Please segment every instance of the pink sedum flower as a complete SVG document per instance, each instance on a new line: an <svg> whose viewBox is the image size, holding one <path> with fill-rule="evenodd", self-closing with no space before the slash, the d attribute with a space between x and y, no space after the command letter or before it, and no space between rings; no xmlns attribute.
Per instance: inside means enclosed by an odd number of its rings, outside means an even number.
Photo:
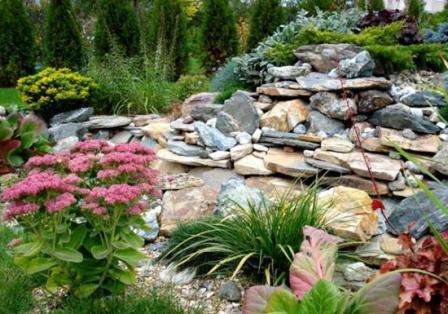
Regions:
<svg viewBox="0 0 448 314"><path fill-rule="evenodd" d="M29 202L25 202L20 200L12 202L8 205L4 215L4 220L9 220L17 216L20 216L29 214L34 213L38 211L40 207L38 204Z"/></svg>
<svg viewBox="0 0 448 314"><path fill-rule="evenodd" d="M52 213L61 211L67 208L73 204L76 203L76 199L73 194L69 193L64 193L60 195L59 195L52 199L46 201L45 204L46 207L48 212Z"/></svg>

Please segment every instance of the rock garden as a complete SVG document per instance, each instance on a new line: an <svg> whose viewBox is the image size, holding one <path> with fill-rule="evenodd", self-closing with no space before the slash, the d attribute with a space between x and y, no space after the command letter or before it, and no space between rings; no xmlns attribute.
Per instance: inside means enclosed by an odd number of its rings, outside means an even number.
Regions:
<svg viewBox="0 0 448 314"><path fill-rule="evenodd" d="M18 59L29 60L32 56L17 52L14 60L0 48L0 66L10 65L10 71L0 70L0 97L0 282L5 288L0 297L5 313L238 313L448 313L448 54L447 9L438 13L424 12L424 1L410 1L402 11L384 9L382 1L367 1L354 7L345 3L336 9L319 4L281 5L279 1L255 1L248 6L252 16L244 16L244 8L224 1L159 1L121 4L115 1L99 1L97 7L66 1L31 5L15 0L0 0L0 12L17 16L30 25L37 12L45 12L45 27L43 48L33 47L41 55L30 69L16 64ZM257 34L256 24L276 17L273 12L282 12L283 19L263 34ZM60 18L69 18L77 33L64 28L60 39L50 31ZM6 20L0 23L0 38L18 25ZM218 17L225 21L221 41L209 35L217 30ZM114 7L126 21L123 27L115 19L109 9ZM76 48L60 52L54 45L63 45L65 38ZM238 33L246 49L235 50L232 43ZM250 30L236 28L247 19ZM177 28L179 33L165 34L166 28ZM184 34L187 29L203 35Z"/></svg>

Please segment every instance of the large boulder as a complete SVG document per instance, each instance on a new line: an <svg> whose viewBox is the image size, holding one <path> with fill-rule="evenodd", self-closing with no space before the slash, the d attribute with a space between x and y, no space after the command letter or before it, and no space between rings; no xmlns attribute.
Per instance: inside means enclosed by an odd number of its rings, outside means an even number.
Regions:
<svg viewBox="0 0 448 314"><path fill-rule="evenodd" d="M70 123L78 123L87 121L92 115L93 115L94 111L92 107L85 107L87 108L82 108L66 112L61 113L56 115L51 118L50 123L52 126L61 124Z"/></svg>
<svg viewBox="0 0 448 314"><path fill-rule="evenodd" d="M321 72L328 72L333 69L337 67L340 61L344 59L349 59L355 57L358 53L362 51L361 47L349 44L321 44L317 45L305 45L301 46L296 50L294 54L300 61L310 63L316 71Z"/></svg>
<svg viewBox="0 0 448 314"><path fill-rule="evenodd" d="M252 135L259 125L259 117L256 108L253 104L253 99L243 92L236 92L231 98L225 101L222 111L217 116L216 126L222 133L229 134L232 132L246 132Z"/></svg>
<svg viewBox="0 0 448 314"><path fill-rule="evenodd" d="M424 117L420 117L414 114L403 105L393 105L379 110L374 113L369 121L370 122L375 125L390 128L402 130L407 128L417 132L431 134L437 133L440 130L439 127Z"/></svg>
<svg viewBox="0 0 448 314"><path fill-rule="evenodd" d="M288 132L292 130L296 125L307 120L309 112L308 108L301 100L297 99L295 100L278 102L270 111L266 113L261 117L260 122L261 127L267 127L272 128L278 131Z"/></svg>
<svg viewBox="0 0 448 314"><path fill-rule="evenodd" d="M324 216L325 220L328 224L328 228L336 235L347 240L356 241L365 241L371 238L374 234L377 228L377 222L378 218L376 213L372 210L372 200L366 192L361 190L343 186L338 186L318 194L318 204L324 208Z"/></svg>
<svg viewBox="0 0 448 314"><path fill-rule="evenodd" d="M214 100L218 93L214 93L204 92L202 93L196 94L191 96L185 100L182 106L181 110L182 116L186 116L190 115L193 109L197 107L207 106L208 105L213 104Z"/></svg>
<svg viewBox="0 0 448 314"><path fill-rule="evenodd" d="M347 99L343 99L339 98L336 94L328 92L320 92L313 95L310 99L310 103L312 108L317 110L329 117L341 120L349 120L353 116L357 114L357 108L356 104L354 100L349 98Z"/></svg>
<svg viewBox="0 0 448 314"><path fill-rule="evenodd" d="M350 78L365 77L369 77L373 75L373 71L375 67L375 63L368 51L364 50L359 53L351 59L345 59L340 61L336 69L336 73L341 77Z"/></svg>
<svg viewBox="0 0 448 314"><path fill-rule="evenodd" d="M400 99L401 102L411 107L442 107L448 104L447 103L442 93L431 91L416 91L403 95Z"/></svg>
<svg viewBox="0 0 448 314"><path fill-rule="evenodd" d="M429 231L428 221L430 221L434 227L440 231L444 231L448 229L448 214L444 211L436 206L430 196L424 192L420 192L403 200L400 203L389 217L390 225L388 225L388 231L394 234L399 234L405 232L409 232L414 237L418 239L424 235ZM432 187L432 191L441 203L445 205L448 204L448 186L441 184L434 184Z"/></svg>

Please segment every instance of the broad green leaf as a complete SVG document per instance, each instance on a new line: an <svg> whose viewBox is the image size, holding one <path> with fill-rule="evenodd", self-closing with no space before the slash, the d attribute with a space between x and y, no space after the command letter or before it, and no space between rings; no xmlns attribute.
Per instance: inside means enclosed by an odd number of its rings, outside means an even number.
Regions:
<svg viewBox="0 0 448 314"><path fill-rule="evenodd" d="M361 313L378 314L391 314L396 312L399 304L399 295L401 284L401 273L397 272L391 272L379 276L359 290L352 302L356 302L357 308Z"/></svg>
<svg viewBox="0 0 448 314"><path fill-rule="evenodd" d="M14 134L14 130L6 119L0 118L0 141L2 141L9 140L13 135Z"/></svg>
<svg viewBox="0 0 448 314"><path fill-rule="evenodd" d="M59 247L52 251L52 255L56 257L61 260L68 262L78 263L82 262L83 258L83 255L78 251L74 249L70 248L63 248Z"/></svg>
<svg viewBox="0 0 448 314"><path fill-rule="evenodd" d="M111 269L110 268L109 273L112 278L121 282L124 284L129 285L134 284L136 280L136 275L134 271L128 270L115 269Z"/></svg>
<svg viewBox="0 0 448 314"><path fill-rule="evenodd" d="M9 164L15 167L17 167L23 164L24 162L23 157L20 155L15 151L14 151L9 154L8 154L6 158Z"/></svg>
<svg viewBox="0 0 448 314"><path fill-rule="evenodd" d="M269 298L273 292L279 290L284 289L279 287L273 287L266 285L262 286L260 285L251 287L246 291L245 296L245 301L243 307L243 314L262 314L266 313L265 311L267 304Z"/></svg>
<svg viewBox="0 0 448 314"><path fill-rule="evenodd" d="M12 251L17 254L21 254L28 257L33 256L39 253L42 248L43 244L42 242L28 242L30 243L25 243L15 247Z"/></svg>
<svg viewBox="0 0 448 314"><path fill-rule="evenodd" d="M113 247L117 249L124 249L129 248L132 246L129 243L121 241L113 241L112 244Z"/></svg>
<svg viewBox="0 0 448 314"><path fill-rule="evenodd" d="M57 283L54 279L55 278L49 277L47 280L45 287L47 291L49 291L51 293L56 293L58 288L59 287Z"/></svg>
<svg viewBox="0 0 448 314"><path fill-rule="evenodd" d="M81 224L74 228L71 234L70 240L67 244L66 246L73 249L78 249L82 244L87 234L88 230L84 224Z"/></svg>
<svg viewBox="0 0 448 314"><path fill-rule="evenodd" d="M132 248L126 248L128 249L117 250L114 254L115 257L119 259L132 266L137 266L140 261L144 259L148 258L148 256Z"/></svg>
<svg viewBox="0 0 448 314"><path fill-rule="evenodd" d="M268 300L267 307L266 305L265 313L276 314L290 314L301 313L298 299L296 298L294 294L289 291L285 289L280 289L282 290L277 290L272 293Z"/></svg>
<svg viewBox="0 0 448 314"><path fill-rule="evenodd" d="M28 259L17 262L18 266L22 268L26 274L30 275L47 270L56 265L57 265L57 263L54 259L50 258L44 258L38 257L30 260Z"/></svg>
<svg viewBox="0 0 448 314"><path fill-rule="evenodd" d="M126 287L126 285L117 280L113 280L112 278L108 278L104 283L102 286L104 288L111 292L111 293L116 295L119 294L123 293Z"/></svg>
<svg viewBox="0 0 448 314"><path fill-rule="evenodd" d="M112 250L105 245L96 245L91 248L91 252L94 258L98 260L104 259L105 258L110 254Z"/></svg>
<svg viewBox="0 0 448 314"><path fill-rule="evenodd" d="M314 285L312 289L305 294L300 304L300 309L299 313L304 314L332 314L336 311L338 304L340 295L336 287L333 283L324 280L320 280Z"/></svg>
<svg viewBox="0 0 448 314"><path fill-rule="evenodd" d="M135 234L134 232L128 230L125 232L120 232L119 235L121 237L122 241L129 243L132 247L141 247L144 243L144 242L143 238Z"/></svg>
<svg viewBox="0 0 448 314"><path fill-rule="evenodd" d="M84 284L86 285L82 285L75 290L75 295L79 298L87 298L97 290L99 286L98 284Z"/></svg>

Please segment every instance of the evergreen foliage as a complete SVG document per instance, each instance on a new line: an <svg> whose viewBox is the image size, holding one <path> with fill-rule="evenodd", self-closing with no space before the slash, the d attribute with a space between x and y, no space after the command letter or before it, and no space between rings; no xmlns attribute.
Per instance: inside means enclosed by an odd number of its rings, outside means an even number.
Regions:
<svg viewBox="0 0 448 314"><path fill-rule="evenodd" d="M0 86L14 86L18 78L33 72L35 63L35 46L33 34L33 28L30 22L22 0L0 0Z"/></svg>
<svg viewBox="0 0 448 314"><path fill-rule="evenodd" d="M335 1L333 0L305 0L300 3L300 7L306 11L313 15L315 15L317 10L315 9L318 9L322 11L330 11L334 10L334 5Z"/></svg>
<svg viewBox="0 0 448 314"><path fill-rule="evenodd" d="M409 2L408 15L414 17L418 19L422 14L423 14L425 5L424 1L420 0L410 0Z"/></svg>
<svg viewBox="0 0 448 314"><path fill-rule="evenodd" d="M187 63L188 53L188 49L186 37L186 17L182 7L181 1L177 0L154 0L151 11L149 21L149 28L147 41L150 54L153 60L155 66L160 75L170 80L176 80L184 71Z"/></svg>
<svg viewBox="0 0 448 314"><path fill-rule="evenodd" d="M250 28L248 41L248 45L251 49L255 47L262 40L266 37L272 34L279 25L283 23L284 19L283 9L280 0L256 0L253 6L251 15L250 20Z"/></svg>
<svg viewBox="0 0 448 314"><path fill-rule="evenodd" d="M74 69L80 69L84 63L85 57L83 50L82 40L79 26L74 15L72 5L70 0L51 0L46 11L44 45L44 57L46 65L58 68L66 67Z"/></svg>
<svg viewBox="0 0 448 314"><path fill-rule="evenodd" d="M111 52L114 45L120 47L124 52L126 56L133 56L139 53L140 49L140 32L136 13L130 0L100 0L98 7L98 18L96 26L94 43L95 45L96 55L101 58L106 54Z"/></svg>
<svg viewBox="0 0 448 314"><path fill-rule="evenodd" d="M230 6L227 0L205 0L203 6L203 36L204 50L206 51L206 55L204 59L204 64L208 71L213 71L223 64L228 58L237 54L239 45L235 15Z"/></svg>
<svg viewBox="0 0 448 314"><path fill-rule="evenodd" d="M380 11L385 9L384 2L384 0L371 0L370 1L371 5L371 11ZM366 2L370 0L368 0L359 0L358 3L358 7L362 9L363 10L367 10Z"/></svg>

